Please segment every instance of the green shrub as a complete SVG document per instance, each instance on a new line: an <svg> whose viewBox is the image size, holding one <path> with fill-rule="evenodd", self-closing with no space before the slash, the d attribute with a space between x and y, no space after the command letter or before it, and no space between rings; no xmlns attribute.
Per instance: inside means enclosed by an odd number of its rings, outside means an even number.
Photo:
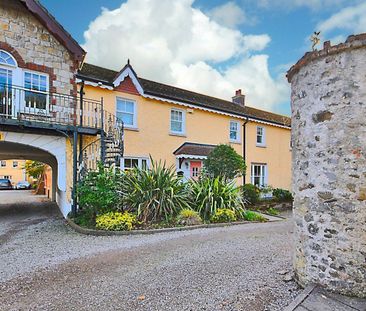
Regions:
<svg viewBox="0 0 366 311"><path fill-rule="evenodd" d="M243 196L250 205L254 205L254 204L258 203L258 202L260 198L260 189L256 186L252 184L246 184L241 187L243 195Z"/></svg>
<svg viewBox="0 0 366 311"><path fill-rule="evenodd" d="M227 181L241 176L245 173L246 167L245 162L242 156L237 153L234 148L228 145L221 144L216 147L212 150L208 156L204 161L204 165L205 171L209 176L214 177L220 177Z"/></svg>
<svg viewBox="0 0 366 311"><path fill-rule="evenodd" d="M278 188L274 189L272 190L273 195L278 201L283 202L293 201L293 197L290 191L284 189Z"/></svg>
<svg viewBox="0 0 366 311"><path fill-rule="evenodd" d="M273 216L279 215L279 211L275 208L271 208L273 207L269 208L266 212L270 215L274 215Z"/></svg>
<svg viewBox="0 0 366 311"><path fill-rule="evenodd" d="M237 219L234 211L224 208L222 209L217 209L214 215L212 216L211 221L215 223L230 222L236 221Z"/></svg>
<svg viewBox="0 0 366 311"><path fill-rule="evenodd" d="M122 182L121 184L122 177L119 171L115 172L113 168L104 168L100 162L96 171L89 171L79 183L77 187L77 192L79 207L84 218L89 218L89 221L93 222L97 214L103 213L116 210L121 206L121 201L122 193L120 189L122 188Z"/></svg>
<svg viewBox="0 0 366 311"><path fill-rule="evenodd" d="M265 217L258 213L253 211L245 211L244 214L244 219L248 221L254 221L265 222L268 220Z"/></svg>
<svg viewBox="0 0 366 311"><path fill-rule="evenodd" d="M198 212L195 211L191 209L186 209L188 208L181 210L178 216L177 217L177 223L181 225L197 225L202 224L202 220Z"/></svg>
<svg viewBox="0 0 366 311"><path fill-rule="evenodd" d="M99 229L104 230L119 231L128 230L128 231L132 230L134 226L138 223L137 220L136 216L128 212L120 213L122 212L110 212L96 216L96 228Z"/></svg>
<svg viewBox="0 0 366 311"><path fill-rule="evenodd" d="M200 214L205 221L209 221L214 214L216 213L217 209L227 208L239 214L243 212L242 197L240 189L231 182L225 182L223 178L217 177L215 178L203 177L196 181L193 180L189 182L191 194L191 200L192 208Z"/></svg>
<svg viewBox="0 0 366 311"><path fill-rule="evenodd" d="M187 185L180 180L176 175L173 167L167 167L160 162L156 163L151 159L152 166L151 169L143 170L136 168L126 173L124 180L124 203L127 208L137 214L139 220L146 224L148 222L159 222L163 220L167 221L178 214L181 209L188 207L189 193L187 189Z"/></svg>

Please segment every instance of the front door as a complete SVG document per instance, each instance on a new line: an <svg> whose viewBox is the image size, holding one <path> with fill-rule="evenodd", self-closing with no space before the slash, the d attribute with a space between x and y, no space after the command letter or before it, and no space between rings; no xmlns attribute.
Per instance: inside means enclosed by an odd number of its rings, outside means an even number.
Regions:
<svg viewBox="0 0 366 311"><path fill-rule="evenodd" d="M13 95L12 86L13 76L13 72L12 70L5 67L0 67L0 116L2 116L11 117L13 113L13 106L12 108L13 100Z"/></svg>
<svg viewBox="0 0 366 311"><path fill-rule="evenodd" d="M200 161L190 161L190 175L192 179L198 179L198 178L200 175L202 164L202 162Z"/></svg>

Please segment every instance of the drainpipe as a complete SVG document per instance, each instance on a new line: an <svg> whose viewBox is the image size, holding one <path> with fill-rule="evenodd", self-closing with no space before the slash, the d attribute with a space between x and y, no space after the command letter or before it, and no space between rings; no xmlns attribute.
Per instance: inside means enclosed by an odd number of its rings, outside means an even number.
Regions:
<svg viewBox="0 0 366 311"><path fill-rule="evenodd" d="M246 125L249 121L249 119L250 118L246 117L246 121L243 124L243 157L246 164L247 164L246 161ZM243 185L247 184L246 183L246 171L243 175Z"/></svg>
<svg viewBox="0 0 366 311"><path fill-rule="evenodd" d="M83 106L84 92L84 88L85 82L86 81L82 80L80 90L80 127L84 126L83 125ZM84 136L80 135L79 142L79 163L81 164L83 160L83 156L82 152L83 148L83 137Z"/></svg>
<svg viewBox="0 0 366 311"><path fill-rule="evenodd" d="M77 151L77 146L78 134L77 127L74 128L73 137L73 179L72 198L73 202L72 207L72 216L74 217L76 216L77 208L77 196L76 192L77 182L77 156L78 158Z"/></svg>

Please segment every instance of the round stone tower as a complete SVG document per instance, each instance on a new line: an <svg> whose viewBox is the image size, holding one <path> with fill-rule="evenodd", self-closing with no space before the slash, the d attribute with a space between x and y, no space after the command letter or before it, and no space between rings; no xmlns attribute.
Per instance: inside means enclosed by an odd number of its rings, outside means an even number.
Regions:
<svg viewBox="0 0 366 311"><path fill-rule="evenodd" d="M366 33L348 37L346 42L332 47L330 42L325 42L322 50L307 53L289 71L287 76L291 86L293 161L294 215L296 228L294 265L296 276L301 285L305 285L311 282L322 285L331 290L345 294L366 297Z"/></svg>

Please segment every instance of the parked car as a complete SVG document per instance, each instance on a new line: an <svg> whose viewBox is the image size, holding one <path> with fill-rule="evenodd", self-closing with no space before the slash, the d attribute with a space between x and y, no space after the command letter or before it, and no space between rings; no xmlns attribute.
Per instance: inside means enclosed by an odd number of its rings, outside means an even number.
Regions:
<svg viewBox="0 0 366 311"><path fill-rule="evenodd" d="M13 188L11 181L8 179L0 179L0 190L12 190Z"/></svg>
<svg viewBox="0 0 366 311"><path fill-rule="evenodd" d="M27 190L31 188L31 186L29 182L25 181L21 181L17 183L15 187L18 190Z"/></svg>

